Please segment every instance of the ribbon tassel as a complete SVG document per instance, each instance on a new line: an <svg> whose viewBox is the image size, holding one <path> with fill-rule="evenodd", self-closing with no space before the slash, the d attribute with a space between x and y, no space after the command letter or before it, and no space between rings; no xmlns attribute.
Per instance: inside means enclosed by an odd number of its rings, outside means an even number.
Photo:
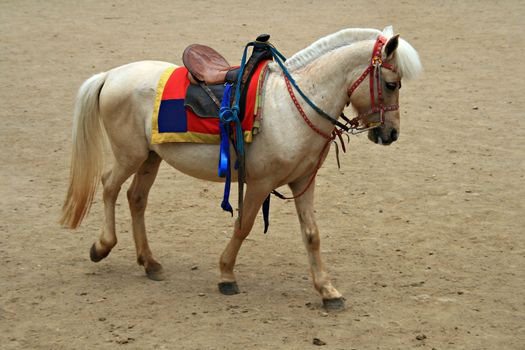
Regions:
<svg viewBox="0 0 525 350"><path fill-rule="evenodd" d="M220 122L220 136L221 136L218 172L218 177L225 177L225 185L221 207L223 210L229 212L233 217L233 209L229 201L231 182L231 171L230 148L229 142L230 126L230 122L233 118L233 114L229 106L232 84L227 84L225 88L220 110L219 112Z"/></svg>

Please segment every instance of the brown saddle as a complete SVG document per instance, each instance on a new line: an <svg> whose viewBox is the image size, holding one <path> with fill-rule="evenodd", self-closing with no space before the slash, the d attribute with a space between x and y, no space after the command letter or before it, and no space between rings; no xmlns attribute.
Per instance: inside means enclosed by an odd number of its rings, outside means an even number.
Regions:
<svg viewBox="0 0 525 350"><path fill-rule="evenodd" d="M185 98L185 106L189 107L198 115L202 117L218 117L226 82L232 84L235 92L231 94L230 103L233 103L239 92L239 117L242 121L245 113L246 98L250 80L260 63L273 59L270 46L267 42L270 36L267 34L263 34L257 37L256 41L248 44L253 47L252 53L245 65L243 73L239 78L240 71L240 67L231 67L225 58L214 49L205 45L193 44L187 47L184 51L182 57L183 62L188 71L188 77L191 83L187 91Z"/></svg>
<svg viewBox="0 0 525 350"><path fill-rule="evenodd" d="M192 44L185 49L183 53L182 59L185 66L191 74L190 81L192 77L198 83L203 83L207 85L223 84L228 80L227 77L228 72L238 69L232 67L222 55L212 48L204 45L196 44Z"/></svg>

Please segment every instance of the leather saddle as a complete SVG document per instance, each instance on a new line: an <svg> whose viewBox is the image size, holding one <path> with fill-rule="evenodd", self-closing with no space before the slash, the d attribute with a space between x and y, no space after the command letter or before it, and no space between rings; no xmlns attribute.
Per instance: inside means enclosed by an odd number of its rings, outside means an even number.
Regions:
<svg viewBox="0 0 525 350"><path fill-rule="evenodd" d="M239 67L232 67L222 55L212 48L201 44L192 44L184 50L182 59L185 66L189 70L188 77L191 83L188 89L185 98L185 106L191 108L194 113L199 116L205 118L219 118L220 102L223 96L225 83L234 84L234 88L241 88L240 109L240 118L244 118L245 101L250 80L259 63L265 60L272 59L272 54L267 45L255 46L250 57L247 62L245 68L241 81L241 87L235 86L238 79ZM267 42L270 36L265 33L257 37L256 42L263 44ZM235 95L234 89L232 92L232 100Z"/></svg>
<svg viewBox="0 0 525 350"><path fill-rule="evenodd" d="M183 53L182 59L185 66L188 69L190 81L193 79L198 83L203 83L207 85L211 85L224 84L225 82L234 83L236 78L237 78L238 68L231 67L227 61L222 55L212 48L201 44L192 44L185 49Z"/></svg>

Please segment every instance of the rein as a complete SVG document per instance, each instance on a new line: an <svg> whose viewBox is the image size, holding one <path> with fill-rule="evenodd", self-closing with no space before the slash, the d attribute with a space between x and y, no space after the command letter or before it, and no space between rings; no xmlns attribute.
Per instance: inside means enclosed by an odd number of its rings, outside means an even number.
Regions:
<svg viewBox="0 0 525 350"><path fill-rule="evenodd" d="M289 80L286 74L284 77L288 91L294 103L294 104L308 126L315 132L319 135L327 140L319 156L319 159L316 165L316 167L307 184L303 190L299 194L289 197L283 195L274 189L272 193L281 199L286 200L293 199L297 198L301 196L306 192L313 182L322 164L323 155L332 141L337 145L335 142L336 137L339 137L343 150L345 150L344 145L342 141L341 135L341 131L336 127L330 136L329 135L317 128L311 121L306 114L304 110L297 100ZM338 162L339 165L339 159Z"/></svg>
<svg viewBox="0 0 525 350"><path fill-rule="evenodd" d="M331 135L329 135L317 128L311 121L306 114L304 110L299 103L294 93L289 80L286 75L284 77L288 91L294 103L294 104L308 126L315 132L319 135L327 140L319 156L319 159L316 165L315 170L312 174L307 184L303 190L298 194L294 196L285 196L277 191L278 190L273 190L272 193L281 199L286 200L298 198L304 194L312 184L322 164L323 155L327 149L331 142L335 142L336 137L341 135L337 128L335 128ZM342 142L342 146L344 150L344 145Z"/></svg>
<svg viewBox="0 0 525 350"><path fill-rule="evenodd" d="M275 60L281 68L286 79L288 79L290 84L294 87L307 104L322 117L330 122L334 125L338 127L347 132L352 128L347 125L343 124L335 118L331 116L320 108L313 102L309 99L299 87L283 63L287 59L272 45L270 45L271 52ZM292 89L288 89L289 92Z"/></svg>
<svg viewBox="0 0 525 350"><path fill-rule="evenodd" d="M308 117L303 109L299 103L293 91L290 81L286 75L285 74L284 79L286 83L287 89L294 104L302 117L308 126L315 132L322 137L330 141L333 140L333 136L331 136L328 134L322 131L314 125Z"/></svg>

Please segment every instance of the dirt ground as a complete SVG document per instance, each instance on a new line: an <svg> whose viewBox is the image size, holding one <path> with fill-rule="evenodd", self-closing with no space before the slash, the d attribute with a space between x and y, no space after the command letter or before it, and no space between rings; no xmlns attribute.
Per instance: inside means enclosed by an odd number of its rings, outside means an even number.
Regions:
<svg viewBox="0 0 525 350"><path fill-rule="evenodd" d="M219 2L203 1L158 3L135 1L4 1L0 1L0 163L0 349L314 349L313 337L323 340L325 349L525 349L525 179L524 83L522 71L524 1L309 1ZM402 131L399 142L387 148L374 145L363 136L352 139L339 172L331 155L319 174L316 204L324 257L335 284L347 299L346 311L326 314L311 283L293 202L272 201L270 233L263 235L261 217L241 250L236 271L242 294L229 297L217 293L218 258L232 231L233 220L219 208L222 186L191 179L163 165L151 194L147 215L150 242L155 255L164 266L167 278L164 282L149 281L136 263L124 190L120 196L116 215L119 243L107 259L97 264L90 262L87 251L100 232L102 214L99 194L88 217L77 231L64 230L57 223L67 184L71 143L71 119L74 97L80 84L92 74L136 60L155 59L179 63L184 46L197 42L216 46L232 63L240 59L243 44L262 32L272 33L272 41L287 57L321 37L346 27L382 28L389 24L418 49L426 72L418 81L404 82L401 93Z"/></svg>

